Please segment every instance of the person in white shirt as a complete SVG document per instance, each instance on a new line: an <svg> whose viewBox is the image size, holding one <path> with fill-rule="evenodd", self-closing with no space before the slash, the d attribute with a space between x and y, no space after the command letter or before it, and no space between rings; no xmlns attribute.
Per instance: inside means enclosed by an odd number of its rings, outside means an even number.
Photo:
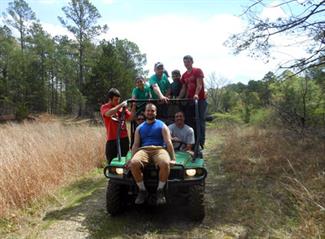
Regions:
<svg viewBox="0 0 325 239"><path fill-rule="evenodd" d="M183 112L181 111L180 111L175 114L175 122L172 124L168 126L168 127L170 131L173 143L175 149L178 149L182 151L187 151L191 153L192 155L193 151L193 145L195 144L194 129L184 123L185 121L185 117Z"/></svg>

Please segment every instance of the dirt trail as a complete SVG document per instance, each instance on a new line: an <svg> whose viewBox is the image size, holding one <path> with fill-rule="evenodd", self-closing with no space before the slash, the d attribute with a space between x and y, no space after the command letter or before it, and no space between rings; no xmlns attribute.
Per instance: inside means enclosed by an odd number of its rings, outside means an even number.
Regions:
<svg viewBox="0 0 325 239"><path fill-rule="evenodd" d="M186 219L184 215L184 211L178 211L176 207L150 208L131 208L125 213L117 217L112 217L106 213L105 206L106 181L102 180L101 186L96 189L91 195L81 199L77 205L70 206L66 205L47 211L39 222L41 223L33 230L29 234L26 238L55 238L59 239L76 238L205 238L247 238L246 229L240 223L236 223L236 219L228 219L227 213L233 209L228 208L227 198L233 189L228 187L228 183L220 173L220 168L218 160L216 158L216 152L211 152L208 145L205 155L207 159L207 164L209 172L206 184L206 216L203 222L198 224L192 222ZM211 146L216 142L209 142Z"/></svg>

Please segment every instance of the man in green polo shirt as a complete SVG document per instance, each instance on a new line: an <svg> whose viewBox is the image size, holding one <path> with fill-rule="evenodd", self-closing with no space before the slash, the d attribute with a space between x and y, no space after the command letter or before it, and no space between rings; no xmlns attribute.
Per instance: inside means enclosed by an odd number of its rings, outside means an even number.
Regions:
<svg viewBox="0 0 325 239"><path fill-rule="evenodd" d="M154 68L155 74L150 77L149 82L153 99L159 99L163 102L156 103L157 109L157 117L166 122L167 122L168 118L168 108L166 104L166 102L167 104L169 99L167 96L168 92L169 94L170 87L170 83L167 76L164 72L164 67L162 63L161 62L157 62L154 66Z"/></svg>
<svg viewBox="0 0 325 239"><path fill-rule="evenodd" d="M166 75L166 74L163 73L164 69L164 67L162 63L161 62L157 62L154 67L155 74L151 76L149 80L149 84L151 88L152 96L153 99L160 99L165 102L169 101L166 95L170 87L170 83Z"/></svg>

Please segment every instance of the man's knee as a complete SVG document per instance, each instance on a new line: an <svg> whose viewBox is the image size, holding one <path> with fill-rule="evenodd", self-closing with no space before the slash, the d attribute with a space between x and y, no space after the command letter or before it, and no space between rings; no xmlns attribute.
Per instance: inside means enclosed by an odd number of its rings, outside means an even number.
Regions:
<svg viewBox="0 0 325 239"><path fill-rule="evenodd" d="M169 162L166 160L159 160L157 164L159 166L160 170L165 170L166 171L167 170L168 171L170 167Z"/></svg>
<svg viewBox="0 0 325 239"><path fill-rule="evenodd" d="M140 160L136 159L135 160L134 158L130 160L129 167L131 171L137 170L141 169L143 165Z"/></svg>

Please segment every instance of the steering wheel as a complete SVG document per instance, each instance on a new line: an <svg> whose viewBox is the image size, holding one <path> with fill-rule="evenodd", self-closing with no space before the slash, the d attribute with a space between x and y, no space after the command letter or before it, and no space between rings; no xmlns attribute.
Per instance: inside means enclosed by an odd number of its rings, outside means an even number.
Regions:
<svg viewBox="0 0 325 239"><path fill-rule="evenodd" d="M173 144L176 143L180 144L176 147L174 147L175 150L180 151L181 148L184 144L186 147L187 144L186 143L179 140L172 139L172 142Z"/></svg>

